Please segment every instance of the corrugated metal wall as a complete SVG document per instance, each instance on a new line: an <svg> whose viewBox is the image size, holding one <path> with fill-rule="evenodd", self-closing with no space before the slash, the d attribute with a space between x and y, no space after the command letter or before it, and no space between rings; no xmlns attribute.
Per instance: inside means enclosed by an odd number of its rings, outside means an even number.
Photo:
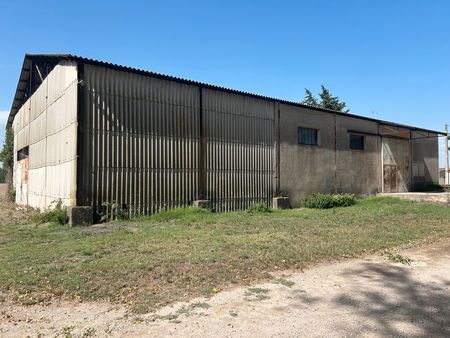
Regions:
<svg viewBox="0 0 450 338"><path fill-rule="evenodd" d="M42 209L47 208L54 201L60 199L67 206L76 205L76 163L77 121L77 66L76 62L61 61L49 74L29 99L25 103L14 118L15 152L29 145L29 168L27 163L28 175L14 175L16 190L21 189L16 195L17 203L25 204ZM18 170L17 156L15 156L14 170ZM21 181L19 176L28 177L27 182Z"/></svg>
<svg viewBox="0 0 450 338"><path fill-rule="evenodd" d="M78 205L94 205L100 211L103 203L116 203L130 210L131 214L150 214L166 208L190 205L194 200L205 197L211 200L216 210L228 210L246 208L250 202L270 199L272 187L273 103L238 95L203 89L193 85L126 72L84 63L83 76L84 84L79 116L80 131L79 138L80 169L78 176Z"/></svg>
<svg viewBox="0 0 450 338"><path fill-rule="evenodd" d="M223 211L238 209L246 209L251 203L263 200L267 203L271 202L272 192L273 167L274 115L274 102L208 89L203 91L203 113L206 161L205 159L206 179L206 198L210 200L216 210Z"/></svg>
<svg viewBox="0 0 450 338"><path fill-rule="evenodd" d="M199 138L198 121L199 101L198 88L173 82L85 64L84 71L84 90L83 117L80 117L80 130L82 170L78 180L78 205L93 205L99 209L104 202L116 203L130 210L131 214L150 214L162 209L188 205L197 198L198 174L198 148Z"/></svg>

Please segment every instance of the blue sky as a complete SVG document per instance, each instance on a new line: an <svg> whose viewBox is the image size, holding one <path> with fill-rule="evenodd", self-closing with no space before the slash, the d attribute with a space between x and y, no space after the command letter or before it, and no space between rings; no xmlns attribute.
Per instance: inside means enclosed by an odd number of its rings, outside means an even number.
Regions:
<svg viewBox="0 0 450 338"><path fill-rule="evenodd" d="M0 137L2 141L6 116L9 111L25 53L70 53L183 77L290 100L302 100L305 86L316 92L322 83L348 103L352 113L434 129L442 130L445 123L450 121L450 1L390 0L365 1L349 0L269 1L75 1L1 1L0 8Z"/></svg>

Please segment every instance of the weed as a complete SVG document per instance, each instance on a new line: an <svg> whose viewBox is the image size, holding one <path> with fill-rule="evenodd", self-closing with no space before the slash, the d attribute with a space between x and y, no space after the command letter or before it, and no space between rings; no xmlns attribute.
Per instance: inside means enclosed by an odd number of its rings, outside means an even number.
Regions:
<svg viewBox="0 0 450 338"><path fill-rule="evenodd" d="M334 194L316 193L307 197L304 202L304 206L308 208L323 209L327 209L337 207L347 207L355 204L355 199L354 195L350 194Z"/></svg>
<svg viewBox="0 0 450 338"><path fill-rule="evenodd" d="M83 332L80 337L82 338L86 338L95 336L96 331L95 328L86 328Z"/></svg>
<svg viewBox="0 0 450 338"><path fill-rule="evenodd" d="M252 203L247 210L247 212L252 213L266 213L271 212L271 211L266 201L261 200L260 202Z"/></svg>
<svg viewBox="0 0 450 338"><path fill-rule="evenodd" d="M385 250L387 249L383 250L382 250L381 254L385 256L391 261L407 265L411 265L412 260L410 258L406 257L395 251Z"/></svg>
<svg viewBox="0 0 450 338"><path fill-rule="evenodd" d="M192 309L193 308L196 308L207 309L211 307L208 303L202 302L199 302L191 304Z"/></svg>
<svg viewBox="0 0 450 338"><path fill-rule="evenodd" d="M114 202L105 202L103 203L102 204L102 209L100 221L103 222L110 220L128 220L130 217L130 213L126 205L119 205L118 203Z"/></svg>
<svg viewBox="0 0 450 338"><path fill-rule="evenodd" d="M74 327L72 326L65 326L63 329L63 330L62 334L64 338L73 338L72 331Z"/></svg>
<svg viewBox="0 0 450 338"><path fill-rule="evenodd" d="M267 294L270 290L268 289L257 287L253 288L248 288L247 292L244 294L247 298L248 296L247 300L256 300L260 301L265 300L270 298Z"/></svg>
<svg viewBox="0 0 450 338"><path fill-rule="evenodd" d="M279 284L286 286L290 288L294 285L296 284L294 282L282 277L282 278L277 279L276 282Z"/></svg>
<svg viewBox="0 0 450 338"><path fill-rule="evenodd" d="M63 204L62 200L58 199L51 202L50 206L48 210L36 216L37 223L51 223L61 225L67 224L69 220L67 213L67 208Z"/></svg>

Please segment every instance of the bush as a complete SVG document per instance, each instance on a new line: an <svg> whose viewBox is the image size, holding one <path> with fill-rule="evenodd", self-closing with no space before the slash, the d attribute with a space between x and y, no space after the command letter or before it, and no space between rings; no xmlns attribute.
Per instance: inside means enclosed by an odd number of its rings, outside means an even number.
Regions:
<svg viewBox="0 0 450 338"><path fill-rule="evenodd" d="M353 205L355 202L355 198L353 194L334 194L316 193L307 197L304 202L304 206L308 208L312 208L325 209L336 207L345 207Z"/></svg>
<svg viewBox="0 0 450 338"><path fill-rule="evenodd" d="M252 203L247 210L247 212L252 213L266 213L271 211L266 202L264 201L259 201L261 202Z"/></svg>
<svg viewBox="0 0 450 338"><path fill-rule="evenodd" d="M8 201L13 202L15 202L16 194L16 190L14 189L10 189L8 192Z"/></svg>
<svg viewBox="0 0 450 338"><path fill-rule="evenodd" d="M69 220L68 217L67 213L67 209L62 203L62 201L63 200L59 199L52 202L55 206L47 211L38 215L36 220L40 223L52 223L62 225L67 224Z"/></svg>

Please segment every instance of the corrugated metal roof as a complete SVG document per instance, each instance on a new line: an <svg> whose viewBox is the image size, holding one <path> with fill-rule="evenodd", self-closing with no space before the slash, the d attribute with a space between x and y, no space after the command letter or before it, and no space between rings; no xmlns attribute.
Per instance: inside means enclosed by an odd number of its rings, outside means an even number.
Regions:
<svg viewBox="0 0 450 338"><path fill-rule="evenodd" d="M422 128L367 117L350 113L345 113L328 109L311 106L301 103L243 91L228 88L220 86L168 75L159 73L116 64L104 61L102 61L71 54L26 54L24 60L16 92L11 109L7 125L11 124L15 114L24 102L24 98L25 92L23 91L30 69L32 60L47 61L73 60L74 61L97 65L118 70L140 74L179 82L232 93L248 96L306 108L313 110L346 116L372 121L398 127L407 128L414 131L420 131L444 135L446 133L438 131Z"/></svg>

